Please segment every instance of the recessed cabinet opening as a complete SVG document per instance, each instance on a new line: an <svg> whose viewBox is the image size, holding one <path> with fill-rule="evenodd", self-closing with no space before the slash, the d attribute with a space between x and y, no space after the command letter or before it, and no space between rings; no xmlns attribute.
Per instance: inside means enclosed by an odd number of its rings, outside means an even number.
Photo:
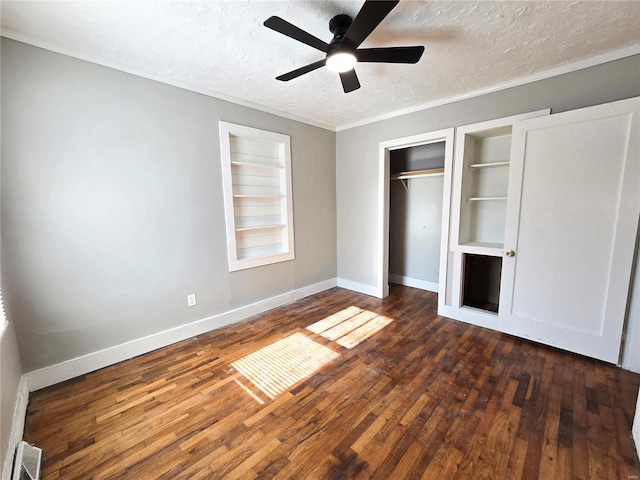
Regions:
<svg viewBox="0 0 640 480"><path fill-rule="evenodd" d="M498 314L500 291L500 287L502 268L502 257L470 254L463 254L464 267L463 276L462 306L471 307Z"/></svg>

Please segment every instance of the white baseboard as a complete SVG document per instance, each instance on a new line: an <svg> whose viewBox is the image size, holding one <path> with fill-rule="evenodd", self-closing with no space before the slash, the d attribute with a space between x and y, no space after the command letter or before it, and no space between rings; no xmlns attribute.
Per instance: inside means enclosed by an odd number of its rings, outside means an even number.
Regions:
<svg viewBox="0 0 640 480"><path fill-rule="evenodd" d="M2 471L1 480L10 480L11 476L13 462L17 444L22 440L26 418L29 395L28 380L26 375L22 375L17 392L12 420L10 436L2 467Z"/></svg>
<svg viewBox="0 0 640 480"><path fill-rule="evenodd" d="M343 288L344 288L360 293L380 298L380 293L377 287L356 282L344 279L338 278L337 281L337 286Z"/></svg>
<svg viewBox="0 0 640 480"><path fill-rule="evenodd" d="M30 391L35 391L140 355L222 327L245 319L254 315L259 314L316 293L335 287L338 282L333 278L254 303L221 313L177 327L78 357L53 365L26 373Z"/></svg>
<svg viewBox="0 0 640 480"><path fill-rule="evenodd" d="M640 246L638 246L636 253L634 272L629 293L629 301L625 325L625 336L620 359L621 367L636 373L640 373L640 273Z"/></svg>
<svg viewBox="0 0 640 480"><path fill-rule="evenodd" d="M330 279L303 287L300 288L293 291L294 295L294 301L328 290L337 286L337 280L335 277Z"/></svg>
<svg viewBox="0 0 640 480"><path fill-rule="evenodd" d="M626 334L626 338L623 342L621 355L622 359L618 366L626 370L636 373L640 373L640 354L638 351L638 345L640 342L635 336L635 332L627 331Z"/></svg>
<svg viewBox="0 0 640 480"><path fill-rule="evenodd" d="M421 289L433 292L438 293L439 289L439 283L414 278L400 275L396 274L389 273L389 282L402 285Z"/></svg>

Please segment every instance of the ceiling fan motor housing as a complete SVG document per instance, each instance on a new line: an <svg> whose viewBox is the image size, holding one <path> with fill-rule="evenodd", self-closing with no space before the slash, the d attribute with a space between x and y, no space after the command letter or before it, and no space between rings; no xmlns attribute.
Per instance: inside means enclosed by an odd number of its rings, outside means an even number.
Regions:
<svg viewBox="0 0 640 480"><path fill-rule="evenodd" d="M329 30L334 36L329 44L330 48L329 52L341 46L345 35L352 23L352 19L350 16L343 14L332 17L329 23Z"/></svg>
<svg viewBox="0 0 640 480"><path fill-rule="evenodd" d="M352 23L352 17L342 14L332 18L329 23L329 29L334 36L329 44L329 48L326 55L327 67L331 70L337 72L345 72L353 69L357 60L355 55L356 49L354 45L345 38L347 32Z"/></svg>

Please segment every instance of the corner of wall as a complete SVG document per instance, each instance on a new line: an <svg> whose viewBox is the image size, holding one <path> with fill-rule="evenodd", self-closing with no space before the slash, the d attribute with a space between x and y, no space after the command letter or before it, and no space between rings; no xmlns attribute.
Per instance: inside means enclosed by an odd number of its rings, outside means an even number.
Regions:
<svg viewBox="0 0 640 480"><path fill-rule="evenodd" d="M373 286L364 284L357 282L341 278L337 278L337 286L343 288L378 298L383 298L384 295L380 292L378 288Z"/></svg>

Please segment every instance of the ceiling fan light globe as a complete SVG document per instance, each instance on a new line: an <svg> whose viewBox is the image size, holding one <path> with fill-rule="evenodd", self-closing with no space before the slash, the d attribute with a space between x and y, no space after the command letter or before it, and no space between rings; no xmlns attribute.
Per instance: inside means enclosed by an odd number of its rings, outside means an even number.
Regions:
<svg viewBox="0 0 640 480"><path fill-rule="evenodd" d="M338 51L327 56L326 63L327 68L333 72L342 73L352 70L355 66L357 60L354 54L349 52L342 52Z"/></svg>

